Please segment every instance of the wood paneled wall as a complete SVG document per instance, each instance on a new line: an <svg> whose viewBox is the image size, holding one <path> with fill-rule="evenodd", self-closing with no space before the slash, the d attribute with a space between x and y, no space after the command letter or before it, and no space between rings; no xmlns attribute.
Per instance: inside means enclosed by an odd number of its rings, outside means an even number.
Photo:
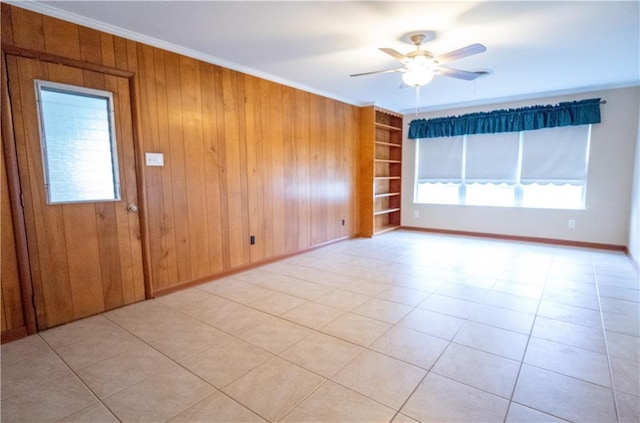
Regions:
<svg viewBox="0 0 640 423"><path fill-rule="evenodd" d="M147 204L153 279L155 289L167 288L179 281L188 281L302 250L318 244L354 234L356 211L354 199L357 166L358 108L147 46L139 46L138 69L140 77L140 111L145 150L165 153L165 167L146 168ZM254 246L248 243L252 234L257 242Z"/></svg>
<svg viewBox="0 0 640 423"><path fill-rule="evenodd" d="M25 321L23 312L19 280L18 265L15 246L15 238L9 200L9 192L3 148L0 148L0 212L1 218L0 232L1 236L0 253L0 271L2 283L0 294L2 299L0 306L2 341L9 340L26 334Z"/></svg>
<svg viewBox="0 0 640 423"><path fill-rule="evenodd" d="M358 203L357 198L359 125L360 109L356 107L122 38L28 11L2 3L2 44L133 72L135 85L134 105L141 152L160 152L164 154L164 167L143 167L144 211L151 285L154 292L166 291L183 284L204 279L341 238L358 234ZM250 245L250 235L255 236L256 244Z"/></svg>

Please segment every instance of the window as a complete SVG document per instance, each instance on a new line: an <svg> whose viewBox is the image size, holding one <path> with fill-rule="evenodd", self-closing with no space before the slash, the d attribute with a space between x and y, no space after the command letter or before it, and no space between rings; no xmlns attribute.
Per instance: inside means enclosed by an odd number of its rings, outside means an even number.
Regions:
<svg viewBox="0 0 640 423"><path fill-rule="evenodd" d="M37 80L35 80L46 191L48 204L107 201L115 201L120 199L120 193L114 124L113 102L112 93L108 92Z"/></svg>
<svg viewBox="0 0 640 423"><path fill-rule="evenodd" d="M415 202L420 203L477 205L543 208L583 209L585 205L587 170L591 125L580 125L549 128L532 131L480 134L452 137L430 138L417 140Z"/></svg>

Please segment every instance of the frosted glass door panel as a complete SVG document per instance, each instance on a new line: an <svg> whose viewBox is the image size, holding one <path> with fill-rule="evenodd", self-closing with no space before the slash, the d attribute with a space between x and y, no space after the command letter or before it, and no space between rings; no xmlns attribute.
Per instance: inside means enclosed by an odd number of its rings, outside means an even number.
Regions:
<svg viewBox="0 0 640 423"><path fill-rule="evenodd" d="M112 97L111 93L58 84L36 81L36 90L38 97L41 138L42 142L47 199L49 204L107 201L120 200L120 195L116 149L113 119Z"/></svg>

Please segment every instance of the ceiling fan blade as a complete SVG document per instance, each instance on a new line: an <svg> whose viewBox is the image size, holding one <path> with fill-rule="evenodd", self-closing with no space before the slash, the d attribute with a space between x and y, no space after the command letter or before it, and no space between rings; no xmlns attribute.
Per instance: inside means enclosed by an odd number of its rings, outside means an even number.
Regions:
<svg viewBox="0 0 640 423"><path fill-rule="evenodd" d="M378 49L382 51L396 59L402 62L404 62L408 60L406 56L391 48L380 48Z"/></svg>
<svg viewBox="0 0 640 423"><path fill-rule="evenodd" d="M384 70L368 72L355 74L349 76L353 77L376 74L388 73L397 72L401 72L405 70L404 68L398 68L394 69Z"/></svg>
<svg viewBox="0 0 640 423"><path fill-rule="evenodd" d="M486 72L479 72L467 71L455 69L444 67L440 67L435 70L437 74L465 80L470 81L474 80L479 77L486 74Z"/></svg>
<svg viewBox="0 0 640 423"><path fill-rule="evenodd" d="M486 51L486 47L484 45L477 43L458 49L438 56L434 59L439 63L445 63L463 58L472 55L480 53Z"/></svg>

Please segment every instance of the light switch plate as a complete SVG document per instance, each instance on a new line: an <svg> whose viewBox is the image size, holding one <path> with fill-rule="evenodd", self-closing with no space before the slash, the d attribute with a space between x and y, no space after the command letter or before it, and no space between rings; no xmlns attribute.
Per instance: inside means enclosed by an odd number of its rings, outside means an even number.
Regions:
<svg viewBox="0 0 640 423"><path fill-rule="evenodd" d="M149 166L164 166L163 154L161 153L152 153L146 152L145 155L146 165Z"/></svg>

